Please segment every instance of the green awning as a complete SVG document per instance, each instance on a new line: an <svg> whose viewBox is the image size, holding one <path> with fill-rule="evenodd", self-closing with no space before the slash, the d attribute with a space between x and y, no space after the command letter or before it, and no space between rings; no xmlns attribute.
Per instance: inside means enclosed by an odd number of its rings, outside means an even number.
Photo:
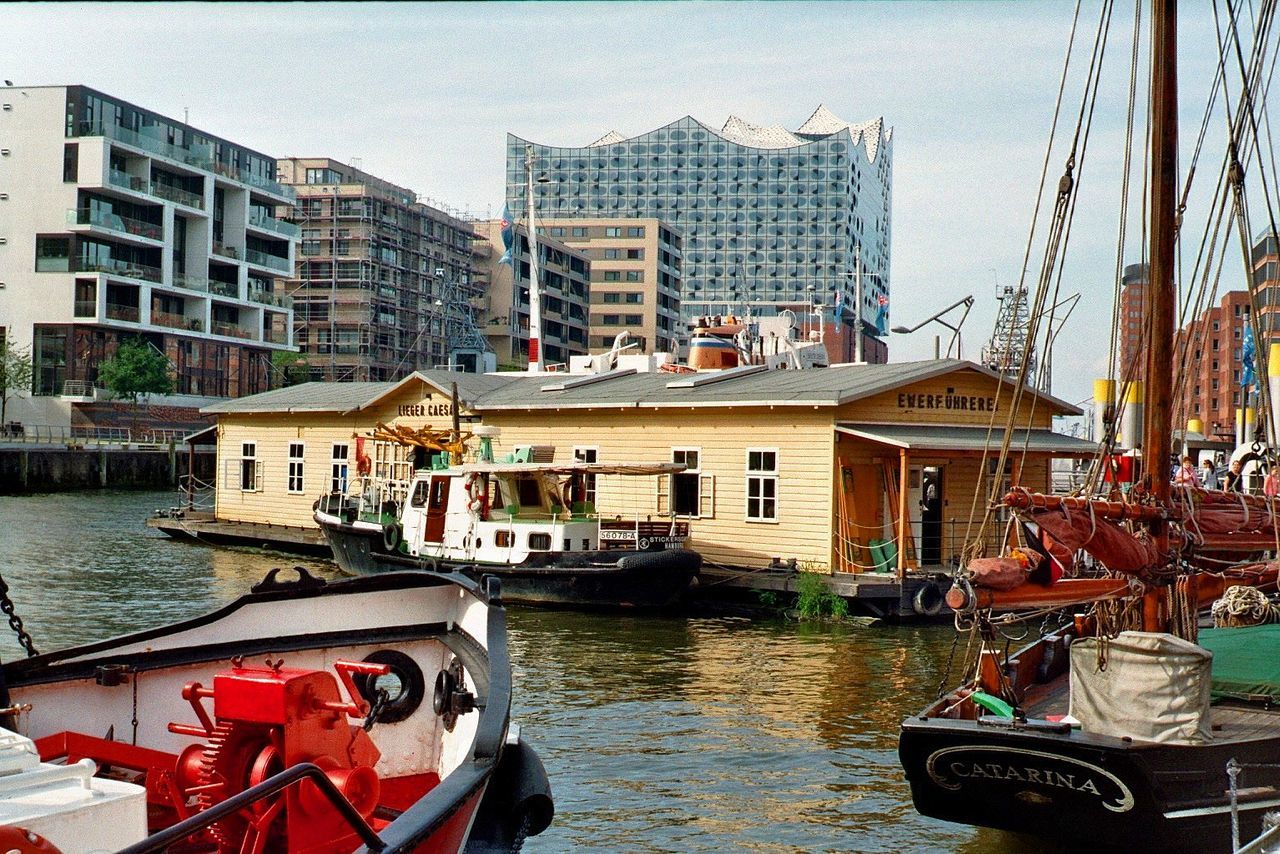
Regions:
<svg viewBox="0 0 1280 854"><path fill-rule="evenodd" d="M1280 624L1266 624L1252 627L1203 629L1198 633L1198 644L1213 653L1212 672L1212 695L1214 699L1264 697L1280 699L1280 628Z"/></svg>

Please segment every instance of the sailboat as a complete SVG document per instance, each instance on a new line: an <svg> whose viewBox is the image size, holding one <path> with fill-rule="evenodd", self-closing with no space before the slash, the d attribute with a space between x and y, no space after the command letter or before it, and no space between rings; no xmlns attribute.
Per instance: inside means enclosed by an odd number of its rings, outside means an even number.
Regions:
<svg viewBox="0 0 1280 854"><path fill-rule="evenodd" d="M1233 588L1265 589L1276 584L1279 504L1272 499L1172 485L1165 463L1171 451L1175 352L1174 254L1180 215L1177 181L1176 1L1152 0L1149 289L1144 312L1148 335L1145 420L1142 447L1147 472L1131 490L1048 496L1014 487L997 496L991 510L1008 518L1003 554L989 557L973 547L946 597L957 616L958 642L968 635L965 679L901 725L899 755L919 813L950 821L1033 834L1075 847L1133 851L1229 850L1260 831L1264 813L1280 808L1280 675L1271 664L1280 641L1277 625L1199 629L1200 611ZM1035 640L1016 650L1013 626L1030 618L1042 627Z"/></svg>

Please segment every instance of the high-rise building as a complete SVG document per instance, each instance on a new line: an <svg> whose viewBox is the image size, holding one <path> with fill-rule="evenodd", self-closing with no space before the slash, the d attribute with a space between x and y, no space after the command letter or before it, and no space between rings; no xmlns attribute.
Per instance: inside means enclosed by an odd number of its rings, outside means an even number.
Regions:
<svg viewBox="0 0 1280 854"><path fill-rule="evenodd" d="M682 234L684 260L681 310L686 322L701 315L729 313L766 315L788 310L809 312L813 305L845 307L843 324L853 324L855 254L860 254L864 285L860 313L863 331L872 336L881 300L890 298L892 135L880 119L852 125L821 106L796 130L755 126L733 116L718 130L689 116L630 139L614 131L583 147L564 147L535 143L507 135L507 202L519 220L525 219L526 153L532 153L538 185L536 201L537 220L630 217L661 219ZM884 354L883 348L868 347L869 353Z"/></svg>
<svg viewBox="0 0 1280 854"><path fill-rule="evenodd" d="M1177 402L1175 424L1181 426L1192 420L1200 421L1206 436L1230 439L1236 432L1236 411L1249 403L1243 399L1241 382L1244 335L1250 316L1250 298L1247 291L1233 291L1224 295L1219 305L1209 308L1178 332L1174 354L1186 353L1186 370L1179 373L1175 370ZM1266 347L1258 347L1259 358L1266 359Z"/></svg>
<svg viewBox="0 0 1280 854"><path fill-rule="evenodd" d="M297 322L296 341L314 379L378 381L397 379L415 370L444 366L448 361L444 297L448 294L478 295L471 268L473 232L471 223L419 201L412 191L329 158L288 158L277 161L281 180L297 191L297 205L293 215L302 227L302 242L294 278L289 281Z"/></svg>
<svg viewBox="0 0 1280 854"><path fill-rule="evenodd" d="M626 331L637 346L634 352L675 352L687 333L680 318L681 256L681 236L662 221L649 218L600 219L586 218L538 221L539 233L584 253L590 261L590 300L588 348L592 354L609 350L620 332Z"/></svg>
<svg viewBox="0 0 1280 854"><path fill-rule="evenodd" d="M1144 344L1144 316L1146 299L1149 287L1149 269L1147 263L1126 264L1123 273L1119 304L1119 361L1117 377L1121 382L1127 379L1143 381L1146 375L1146 348Z"/></svg>
<svg viewBox="0 0 1280 854"><path fill-rule="evenodd" d="M511 264L503 262L502 221L476 222L475 264L477 284L484 295L481 328L501 367L525 367L528 361L530 289L530 256L526 230L523 225L515 225ZM587 314L590 297L591 265L586 253L550 236L540 223L537 238L542 297L541 326L541 349L546 365L567 365L570 356L587 354Z"/></svg>
<svg viewBox="0 0 1280 854"><path fill-rule="evenodd" d="M291 273L298 226L278 217L293 204L293 191L276 180L276 159L84 86L37 86L0 89L0 326L19 347L30 346L35 368L34 397L10 402L9 418L37 423L68 424L73 404L95 400L99 363L113 356L121 340L140 337L164 354L171 363L177 394L201 397L236 397L269 389L272 351L291 350L291 311L280 281Z"/></svg>

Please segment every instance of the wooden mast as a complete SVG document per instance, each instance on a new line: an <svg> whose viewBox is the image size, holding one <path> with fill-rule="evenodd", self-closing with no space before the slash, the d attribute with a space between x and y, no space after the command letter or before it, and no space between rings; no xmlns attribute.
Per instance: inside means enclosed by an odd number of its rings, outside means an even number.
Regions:
<svg viewBox="0 0 1280 854"><path fill-rule="evenodd" d="M1176 234L1178 125L1177 120L1176 0L1153 0L1150 109L1151 115L1149 278L1146 318L1149 339L1145 376L1146 400L1143 451L1147 479L1156 505L1168 506L1171 495L1171 477L1169 469L1172 435L1172 375L1176 295L1174 280L1174 251ZM1149 631L1160 631L1161 616L1153 598L1164 591L1155 591L1144 609L1144 628ZM1163 520L1154 520L1149 526L1162 555L1168 552L1168 524Z"/></svg>

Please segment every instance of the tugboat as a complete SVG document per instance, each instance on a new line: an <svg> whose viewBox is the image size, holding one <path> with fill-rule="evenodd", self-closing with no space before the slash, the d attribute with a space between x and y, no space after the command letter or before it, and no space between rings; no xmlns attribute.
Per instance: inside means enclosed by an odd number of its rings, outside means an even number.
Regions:
<svg viewBox="0 0 1280 854"><path fill-rule="evenodd" d="M517 604L597 608L660 607L679 601L701 568L701 555L682 547L688 533L687 525L668 519L604 519L590 500L596 478L668 476L684 468L674 463L494 462L486 436L477 461L416 470L406 480L374 473L355 482L355 495L327 494L316 503L314 518L332 547L338 567L357 576L410 568L492 575L502 580L504 600ZM378 426L373 438L405 448L420 448L461 457L465 438L453 440L445 433Z"/></svg>
<svg viewBox="0 0 1280 854"><path fill-rule="evenodd" d="M541 763L510 723L511 675L499 582L448 574L401 573L327 583L300 570L298 580L282 581L274 570L248 594L210 614L100 642L39 655L16 623L31 657L3 665L0 703L0 843L23 850L84 850L240 852L462 851L468 842L512 847L548 826L554 811Z"/></svg>
<svg viewBox="0 0 1280 854"><path fill-rule="evenodd" d="M1089 851L1239 851L1239 840L1261 832L1264 814L1280 805L1280 680L1273 665L1280 638L1275 625L1199 630L1199 613L1211 602L1226 603L1277 584L1280 499L1202 489L1192 476L1173 479L1167 467L1171 451L1174 375L1191 361L1175 349L1175 248L1182 211L1177 177L1176 8L1175 0L1154 0L1151 42L1150 279L1144 298L1147 397L1141 459L1146 469L1131 489L1114 488L1114 423L1108 414L1097 463L1088 484L1072 495L1043 495L1014 486L1001 497L993 485L988 518L1005 529L1000 556L983 555L980 528L946 598L957 615L957 633L968 635L962 682L902 724L898 751L918 811L929 817L1034 834ZM1242 193L1243 167L1234 157L1257 146L1245 120L1232 127L1229 195ZM1071 210L1073 151L1059 189L1058 210ZM1280 458L1261 432L1253 449L1274 467ZM1016 649L1019 621L1041 626L1033 641ZM1258 26L1255 47L1275 50L1275 34ZM986 461L996 473L1011 459L1006 446ZM1058 274L1048 252L1041 278L1042 291ZM1263 600L1257 623L1277 612ZM1252 341L1258 319L1243 320Z"/></svg>

